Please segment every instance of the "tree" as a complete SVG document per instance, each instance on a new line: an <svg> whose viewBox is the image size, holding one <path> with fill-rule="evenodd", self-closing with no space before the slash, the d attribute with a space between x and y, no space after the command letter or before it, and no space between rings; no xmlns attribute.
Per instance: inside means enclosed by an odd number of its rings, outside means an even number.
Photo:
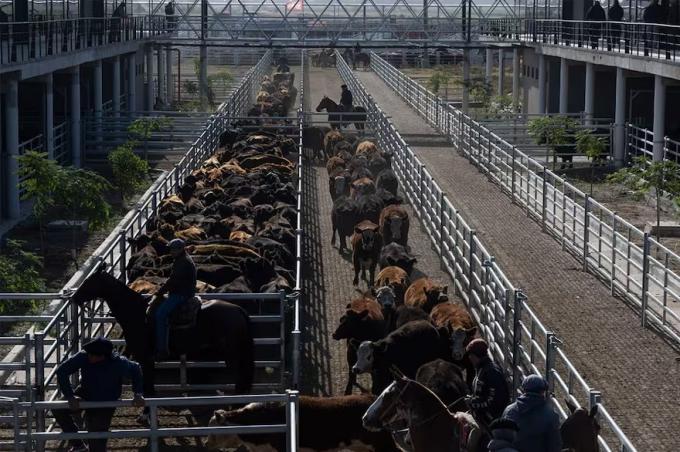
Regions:
<svg viewBox="0 0 680 452"><path fill-rule="evenodd" d="M40 275L39 271L42 266L42 261L40 257L33 253L22 250L23 242L8 239L0 255L0 290L3 292L45 292L45 281ZM17 315L22 314L35 306L35 301L28 304L16 305L5 303L0 303L0 314L8 313L11 306L11 313Z"/></svg>
<svg viewBox="0 0 680 452"><path fill-rule="evenodd" d="M448 84L451 77L447 71L440 69L436 69L433 73L428 80L427 86L429 90L433 92L435 95L439 95L440 90L443 84L445 88L445 97L447 96L448 90Z"/></svg>
<svg viewBox="0 0 680 452"><path fill-rule="evenodd" d="M539 145L543 144L547 145L552 152L553 156L553 170L556 163L557 155L571 152L570 146L573 132L580 124L575 120L566 116L543 116L529 120L527 129L528 133Z"/></svg>
<svg viewBox="0 0 680 452"><path fill-rule="evenodd" d="M640 195L646 194L653 190L654 192L656 207L656 233L657 241L660 241L660 202L663 196L669 196L677 203L680 196L680 166L675 162L666 160L662 161L651 161L643 156L635 158L633 163L630 167L623 168L608 176L609 181L617 183L621 183L630 188Z"/></svg>
<svg viewBox="0 0 680 452"><path fill-rule="evenodd" d="M129 141L115 149L109 154L108 159L112 169L113 177L115 184L118 188L123 202L128 198L134 194L136 190L142 186L149 170L148 162L134 154L133 149L136 144L136 141Z"/></svg>
<svg viewBox="0 0 680 452"><path fill-rule="evenodd" d="M578 152L586 155L590 162L591 173L590 176L590 196L593 192L593 183L595 162L602 159L603 155L606 150L606 144L603 138L594 135L592 129L584 129L576 133L576 147Z"/></svg>
<svg viewBox="0 0 680 452"><path fill-rule="evenodd" d="M159 131L170 125L171 121L168 117L141 117L130 123L127 130L133 140L141 140L144 145L144 160L148 160L148 141L151 137L152 133Z"/></svg>

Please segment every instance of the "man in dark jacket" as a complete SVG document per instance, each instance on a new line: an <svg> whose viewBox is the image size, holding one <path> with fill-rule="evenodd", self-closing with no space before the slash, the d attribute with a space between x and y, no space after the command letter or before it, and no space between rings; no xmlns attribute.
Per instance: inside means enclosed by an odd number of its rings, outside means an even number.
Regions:
<svg viewBox="0 0 680 452"><path fill-rule="evenodd" d="M512 420L503 418L499 418L492 422L489 427L491 434L491 439L487 447L489 452L518 452L515 446L516 437L518 429L517 424Z"/></svg>
<svg viewBox="0 0 680 452"><path fill-rule="evenodd" d="M523 381L521 387L523 393L518 397L516 401L505 409L503 417L515 421L519 428L515 444L517 448L523 452L561 452L560 418L550 405L550 401L546 397L546 392L548 388L547 382L539 375L529 375Z"/></svg>
<svg viewBox="0 0 680 452"><path fill-rule="evenodd" d="M52 414L64 433L76 433L79 429L73 416L80 411L79 401L97 402L118 400L121 396L123 380L131 379L134 396L134 406L144 406L142 375L141 368L136 362L130 361L114 352L112 342L105 338L98 337L83 346L83 350L59 365L56 371L58 386L61 392L68 402L70 409L55 409ZM108 431L116 408L90 408L84 410L85 429L90 432ZM107 439L94 439L88 441L90 452L106 452ZM81 440L70 440L70 452L81 452L89 450ZM74 390L68 377L79 371L81 375L80 386Z"/></svg>
<svg viewBox="0 0 680 452"><path fill-rule="evenodd" d="M341 90L340 105L344 106L344 111L351 112L353 107L353 95L352 93L344 83L341 87L342 92Z"/></svg>
<svg viewBox="0 0 680 452"><path fill-rule="evenodd" d="M476 371L472 386L472 396L467 400L476 420L484 431L488 431L489 424L495 419L501 417L503 411L510 401L508 387L503 373L499 366L492 361L488 352L488 344L482 339L473 339L466 348L466 352Z"/></svg>
<svg viewBox="0 0 680 452"><path fill-rule="evenodd" d="M624 11L618 0L614 0L614 3L610 7L608 11L608 16L611 37L609 45L611 51L611 46L614 44L617 48L620 44L621 24L617 23L623 21Z"/></svg>
<svg viewBox="0 0 680 452"><path fill-rule="evenodd" d="M592 48L597 48L602 29L602 23L606 21L606 14L599 1L595 1L586 14L586 20L591 22L587 25L589 30L589 37Z"/></svg>
<svg viewBox="0 0 680 452"><path fill-rule="evenodd" d="M164 285L156 292L156 297L161 298L167 291L168 297L155 310L154 317L155 323L156 351L158 360L166 359L169 353L168 344L168 319L172 311L195 295L197 276L195 264L185 250L185 242L180 239L173 239L167 245L174 260L171 275Z"/></svg>

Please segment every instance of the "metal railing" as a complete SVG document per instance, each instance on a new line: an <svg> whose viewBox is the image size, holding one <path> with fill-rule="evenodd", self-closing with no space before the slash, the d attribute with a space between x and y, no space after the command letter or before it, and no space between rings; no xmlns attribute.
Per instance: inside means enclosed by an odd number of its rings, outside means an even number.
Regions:
<svg viewBox="0 0 680 452"><path fill-rule="evenodd" d="M544 375L550 383L556 397L552 399L563 415L566 411L559 396L567 397L581 405L599 403L599 393L588 385L562 350L558 348L559 340L541 321L531 309L523 292L512 284L489 252L422 162L414 153L338 54L338 68L342 77L357 98L372 114L368 121L378 121L372 128L376 131L379 147L393 154L394 169L406 194L441 260L443 266L453 279L455 288L479 326L482 334L489 342L491 350L498 362L503 363L513 382L513 388L517 389L524 375L534 373ZM431 123L444 130L455 145L486 171L490 178L500 184L512 182L512 193L519 203L524 200L529 209L536 209L537 186L548 193L547 185L537 181L538 175L531 176L531 159L514 150L514 157L501 155L503 141L461 113L441 103L432 95L373 54L370 62L387 84L398 92L411 104L419 107L419 112ZM604 416L600 443L604 450L635 451L634 447L611 416Z"/></svg>
<svg viewBox="0 0 680 452"><path fill-rule="evenodd" d="M149 449L153 452L160 451L160 439L174 437L199 437L211 435L243 435L247 441L248 434L278 434L285 435L286 452L294 452L298 451L299 409L299 397L297 391L287 391L283 393L264 395L155 398L146 399L145 406L149 408L149 428L115 429L103 432L92 432L80 431L76 433L65 433L54 431L33 431L26 427L25 420L47 417L47 412L56 409L68 409L68 403L63 401L37 402L32 403L11 399L0 400L0 407L10 413L0 417L0 421L14 425L14 442L0 443L14 451L29 450L43 450L47 441L85 440L94 439L146 438L149 442ZM280 403L284 405L285 416L283 424L267 422L256 425L229 425L207 426L161 427L159 420L159 409L164 408L218 408L234 404L247 404L249 403ZM132 407L132 400L127 399L111 402L83 402L79 405L84 409Z"/></svg>
<svg viewBox="0 0 680 452"><path fill-rule="evenodd" d="M626 126L626 150L628 156L644 156L648 158L653 158L654 136L653 131L627 123ZM680 143L666 136L664 139L663 153L664 151L664 159L680 163Z"/></svg>
<svg viewBox="0 0 680 452"><path fill-rule="evenodd" d="M118 43L143 40L156 36L161 36L167 33L164 16L135 16L120 18L87 18L41 21L0 23L0 65L4 66L38 60L45 57L70 53L76 51Z"/></svg>

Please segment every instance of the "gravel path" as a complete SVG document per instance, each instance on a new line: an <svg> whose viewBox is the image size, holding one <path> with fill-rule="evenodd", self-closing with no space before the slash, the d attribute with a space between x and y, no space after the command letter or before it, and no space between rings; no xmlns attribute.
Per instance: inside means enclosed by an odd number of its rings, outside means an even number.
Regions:
<svg viewBox="0 0 680 452"><path fill-rule="evenodd" d="M602 392L604 405L640 451L674 451L680 444L676 432L680 431L680 366L678 353L651 330L642 328L638 316L621 300L611 296L607 287L591 275L581 270L581 265L552 238L542 232L539 225L527 217L521 208L510 203L508 197L451 148L440 147L414 147L416 152L473 228L515 285L524 289L529 298L529 304L549 329L554 331L564 342L563 349L589 384ZM373 72L355 73L402 134L437 134Z"/></svg>

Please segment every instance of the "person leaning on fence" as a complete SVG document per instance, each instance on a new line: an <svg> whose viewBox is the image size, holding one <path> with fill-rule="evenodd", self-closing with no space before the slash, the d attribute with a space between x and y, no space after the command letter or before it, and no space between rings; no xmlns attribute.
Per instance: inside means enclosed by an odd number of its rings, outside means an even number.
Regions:
<svg viewBox="0 0 680 452"><path fill-rule="evenodd" d="M611 36L609 45L611 51L611 46L615 44L617 48L620 45L621 27L620 23L623 19L624 11L618 0L614 0L614 2L609 8L607 12L608 20L610 21L609 25L610 31L610 36Z"/></svg>
<svg viewBox="0 0 680 452"><path fill-rule="evenodd" d="M139 407L144 406L142 373L139 364L114 353L112 341L99 336L83 346L83 350L73 356L58 366L56 372L58 386L62 394L69 404L69 409L56 409L51 412L64 433L74 433L80 430L75 418L80 416L80 400L91 402L117 401L121 396L123 380L131 379L134 395L133 404ZM84 413L84 428L89 432L104 432L109 430L115 408L85 408ZM107 439L92 439L88 440L89 450L81 440L69 440L70 452L106 452ZM74 390L70 382L70 376L78 372L81 374L80 385Z"/></svg>
<svg viewBox="0 0 680 452"><path fill-rule="evenodd" d="M175 22L174 9L175 9L173 0L171 0L166 4L165 8L166 22L166 26L168 31L171 32L174 30L175 26Z"/></svg>
<svg viewBox="0 0 680 452"><path fill-rule="evenodd" d="M606 14L599 1L596 0L586 13L586 20L591 22L587 25L589 32L589 40L593 49L597 48L599 39L601 36L603 23L606 22Z"/></svg>
<svg viewBox="0 0 680 452"><path fill-rule="evenodd" d="M548 384L543 377L534 374L526 377L521 384L522 393L515 402L508 406L502 416L513 421L518 425L518 430L515 445L521 452L561 452L560 418L551 406L551 402L547 397Z"/></svg>

